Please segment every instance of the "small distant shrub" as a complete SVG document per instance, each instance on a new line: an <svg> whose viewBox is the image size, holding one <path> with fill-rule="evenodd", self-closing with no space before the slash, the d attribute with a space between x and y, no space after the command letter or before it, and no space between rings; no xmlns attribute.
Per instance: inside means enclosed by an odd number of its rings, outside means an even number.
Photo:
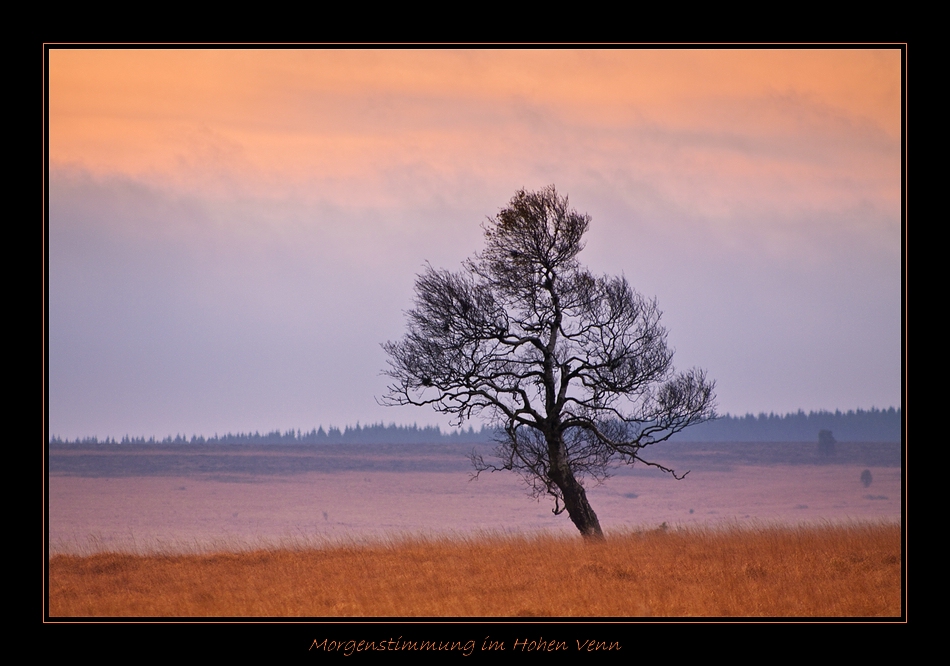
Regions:
<svg viewBox="0 0 950 666"><path fill-rule="evenodd" d="M869 487L871 484L873 479L870 470L866 469L861 473L860 479L865 488Z"/></svg>
<svg viewBox="0 0 950 666"><path fill-rule="evenodd" d="M836 442L831 430L820 430L818 436L818 450L820 455L825 456L830 456L834 455Z"/></svg>

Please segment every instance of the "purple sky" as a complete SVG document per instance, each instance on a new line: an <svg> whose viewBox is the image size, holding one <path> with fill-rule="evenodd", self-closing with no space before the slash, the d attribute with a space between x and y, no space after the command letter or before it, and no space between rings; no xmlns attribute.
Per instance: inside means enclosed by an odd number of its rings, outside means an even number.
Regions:
<svg viewBox="0 0 950 666"><path fill-rule="evenodd" d="M426 261L451 270L482 247L480 223L505 205L517 189L554 185L593 219L581 260L595 273L623 273L638 291L658 298L678 367L703 366L716 381L720 413L901 406L901 161L900 52L895 50L643 51L95 51L53 50L50 57L49 434L62 437L222 433L378 422L446 424L431 410L378 407L374 398L385 391L383 341L401 337L415 275Z"/></svg>

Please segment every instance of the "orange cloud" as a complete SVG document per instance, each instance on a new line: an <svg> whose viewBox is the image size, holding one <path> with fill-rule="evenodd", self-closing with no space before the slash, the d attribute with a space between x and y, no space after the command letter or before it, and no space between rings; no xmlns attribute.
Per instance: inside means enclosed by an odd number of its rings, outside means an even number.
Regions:
<svg viewBox="0 0 950 666"><path fill-rule="evenodd" d="M751 178L763 181L758 193L804 188L803 196L841 197L843 188L827 185L828 177L843 173L892 207L899 196L900 52L892 49L724 50L81 50L55 49L50 52L50 158L53 165L77 164L95 173L121 173L190 189L275 195L319 191L322 196L369 201L395 196L403 173L440 183L476 178L520 185L533 176L581 177L581 172L629 171L652 179L682 196L692 180L703 184L689 195L712 208L743 195Z"/></svg>

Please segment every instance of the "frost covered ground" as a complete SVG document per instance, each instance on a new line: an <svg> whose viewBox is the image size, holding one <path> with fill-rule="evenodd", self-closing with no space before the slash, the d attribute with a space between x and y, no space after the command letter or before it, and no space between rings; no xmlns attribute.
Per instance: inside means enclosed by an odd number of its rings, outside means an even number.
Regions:
<svg viewBox="0 0 950 666"><path fill-rule="evenodd" d="M237 550L262 545L320 545L329 541L373 539L425 534L476 535L481 532L576 532L566 514L554 516L550 499L532 500L518 476L507 472L487 473L470 482L469 445L349 445L317 447L53 447L50 451L48 526L51 553L108 550L158 551ZM835 458L819 459L815 444L678 444L657 445L654 459L689 474L682 482L648 468L622 468L603 485L588 485L590 501L606 531L683 526L901 520L900 446L896 444L839 444ZM860 477L866 468L873 480L866 488Z"/></svg>

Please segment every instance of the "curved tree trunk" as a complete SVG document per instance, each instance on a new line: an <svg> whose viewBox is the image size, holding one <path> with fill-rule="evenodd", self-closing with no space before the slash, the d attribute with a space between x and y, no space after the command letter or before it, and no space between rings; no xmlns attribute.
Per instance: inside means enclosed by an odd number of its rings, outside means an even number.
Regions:
<svg viewBox="0 0 950 666"><path fill-rule="evenodd" d="M574 475L566 458L562 442L548 440L550 462L549 476L561 491L566 509L570 518L583 536L590 539L603 539L604 535L595 512L590 505L584 488Z"/></svg>

